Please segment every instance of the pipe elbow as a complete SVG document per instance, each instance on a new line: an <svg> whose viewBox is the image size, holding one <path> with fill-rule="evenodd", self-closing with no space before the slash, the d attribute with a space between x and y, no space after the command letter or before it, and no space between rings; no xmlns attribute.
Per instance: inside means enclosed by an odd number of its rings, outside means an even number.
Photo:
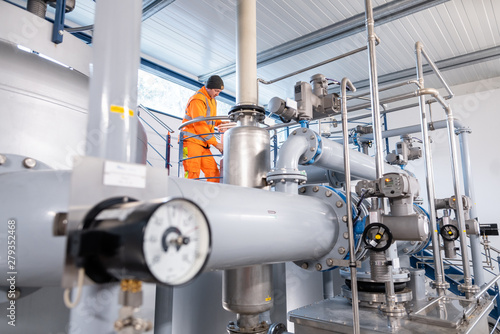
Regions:
<svg viewBox="0 0 500 334"><path fill-rule="evenodd" d="M423 47L424 47L422 42L418 41L415 44L415 51L419 53L422 51Z"/></svg>
<svg viewBox="0 0 500 334"><path fill-rule="evenodd" d="M309 149L309 142L305 136L291 135L285 142L279 152L278 161L275 169L298 170L298 166L300 161L300 157L304 155Z"/></svg>

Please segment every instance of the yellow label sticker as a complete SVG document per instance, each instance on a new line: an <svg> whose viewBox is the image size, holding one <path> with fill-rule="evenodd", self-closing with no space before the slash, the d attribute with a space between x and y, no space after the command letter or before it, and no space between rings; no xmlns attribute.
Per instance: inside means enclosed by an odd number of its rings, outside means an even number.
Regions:
<svg viewBox="0 0 500 334"><path fill-rule="evenodd" d="M112 105L110 107L110 112L118 113L122 114L121 117L123 120L125 117L125 108L120 106ZM128 115L131 117L135 116L134 115L134 111L130 109L128 111Z"/></svg>
<svg viewBox="0 0 500 334"><path fill-rule="evenodd" d="M269 296L265 299L266 303L267 301L271 301L272 298L268 295Z"/></svg>

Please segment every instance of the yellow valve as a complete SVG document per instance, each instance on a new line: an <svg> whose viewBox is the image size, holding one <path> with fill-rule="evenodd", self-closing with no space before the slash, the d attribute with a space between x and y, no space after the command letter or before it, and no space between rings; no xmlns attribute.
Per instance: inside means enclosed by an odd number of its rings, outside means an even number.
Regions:
<svg viewBox="0 0 500 334"><path fill-rule="evenodd" d="M380 234L376 234L375 237L375 239L380 240L382 236Z"/></svg>

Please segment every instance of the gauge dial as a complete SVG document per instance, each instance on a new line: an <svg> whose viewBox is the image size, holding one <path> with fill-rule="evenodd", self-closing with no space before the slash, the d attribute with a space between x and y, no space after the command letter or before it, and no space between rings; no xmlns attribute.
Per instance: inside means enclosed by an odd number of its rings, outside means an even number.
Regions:
<svg viewBox="0 0 500 334"><path fill-rule="evenodd" d="M160 205L150 217L144 231L143 248L146 263L152 275L160 282L170 285L180 285L188 282L201 272L208 258L210 251L210 230L208 222L200 208L192 202L184 199L172 199Z"/></svg>

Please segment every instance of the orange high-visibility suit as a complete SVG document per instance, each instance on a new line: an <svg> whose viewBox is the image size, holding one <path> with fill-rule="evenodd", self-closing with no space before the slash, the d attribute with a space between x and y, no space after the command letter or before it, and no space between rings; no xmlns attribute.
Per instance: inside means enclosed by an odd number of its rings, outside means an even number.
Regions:
<svg viewBox="0 0 500 334"><path fill-rule="evenodd" d="M192 179L200 177L200 171L201 169L210 182L219 182L220 172L210 150L210 145L214 146L218 143L214 135L214 128L222 123L219 119L215 121L201 121L188 125L183 128L184 134L183 149L183 159L200 156L204 157L183 160L183 164L185 172L185 177ZM217 116L217 104L215 98L211 98L207 92L205 85L195 93L189 100L185 112L183 123L201 117Z"/></svg>

